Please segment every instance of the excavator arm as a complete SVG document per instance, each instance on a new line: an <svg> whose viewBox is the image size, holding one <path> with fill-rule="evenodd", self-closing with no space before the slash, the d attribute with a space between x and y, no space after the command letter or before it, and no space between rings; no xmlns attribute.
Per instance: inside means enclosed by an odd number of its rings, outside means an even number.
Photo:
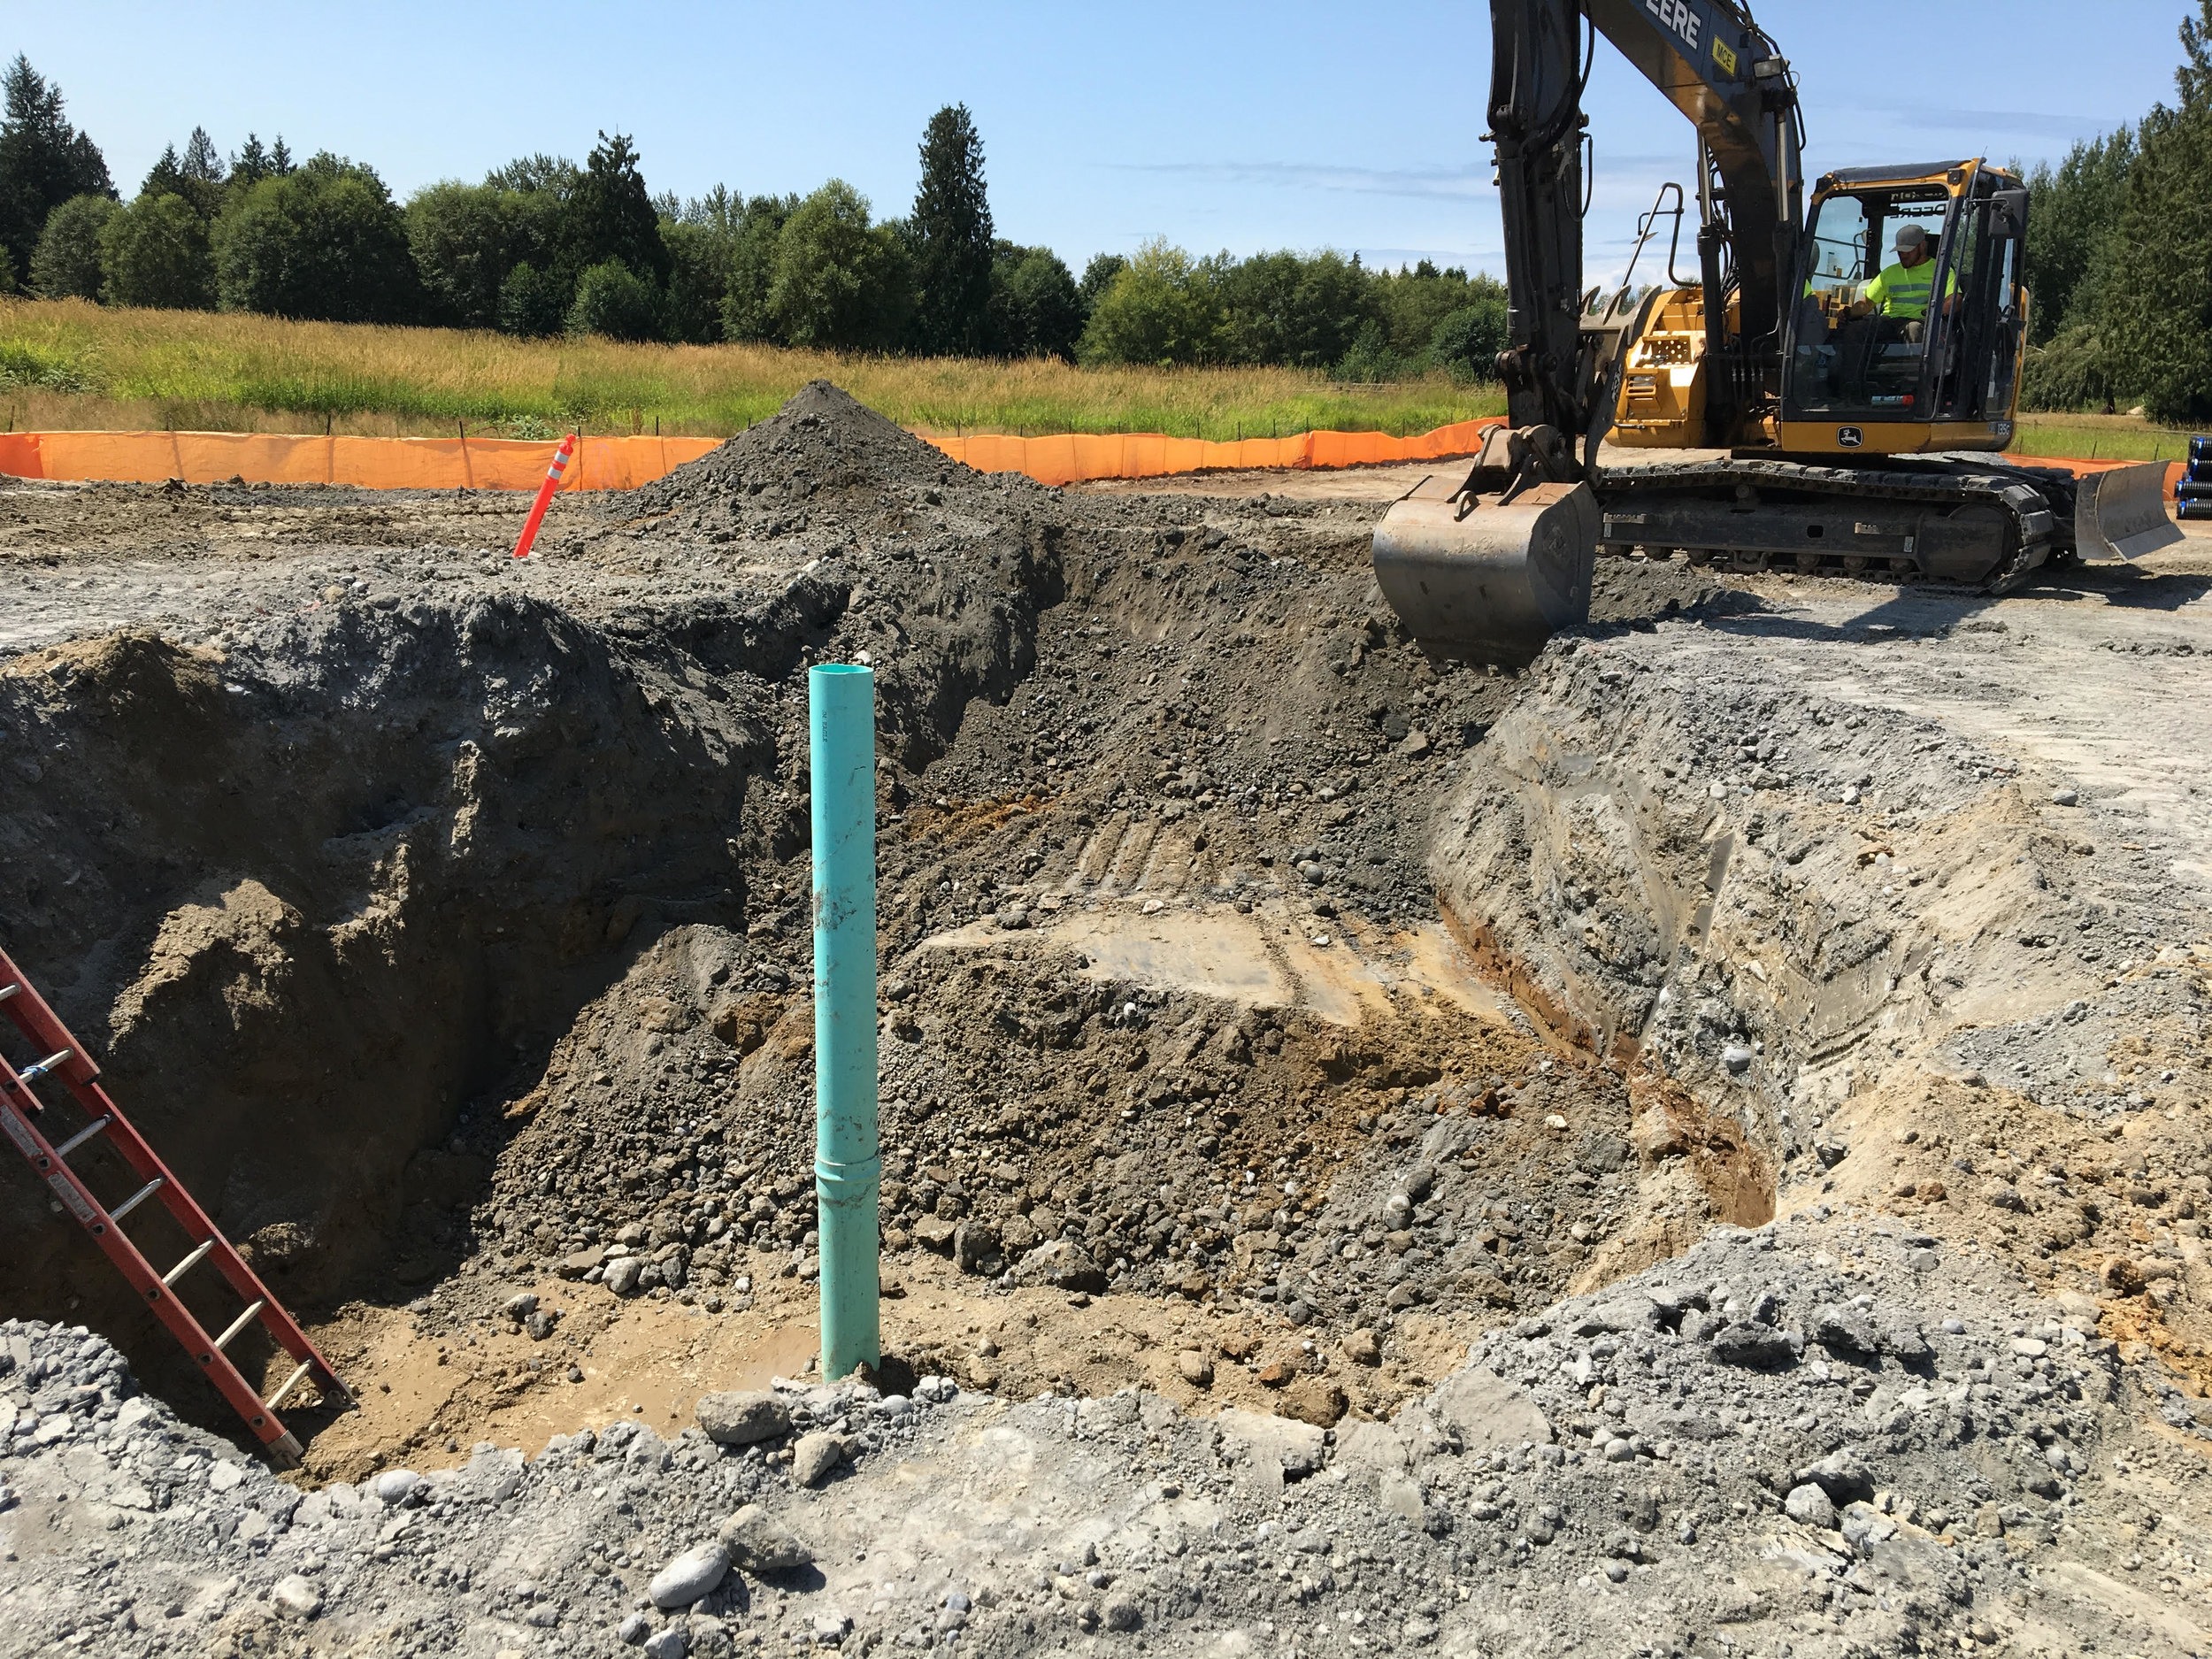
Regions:
<svg viewBox="0 0 2212 1659"><path fill-rule="evenodd" d="M1600 412L1582 406L1585 389L1605 382L1584 360L1583 309L1584 92L1597 36L1602 35L1694 124L1700 140L1701 225L1698 244L1709 335L1709 425L1724 432L1755 397L1777 390L1785 290L1802 224L1801 122L1789 67L1744 7L1721 0L1491 0L1494 57L1488 111L1501 193L1509 289L1509 348L1499 360L1514 428L1551 427L1579 437Z"/></svg>
<svg viewBox="0 0 2212 1659"><path fill-rule="evenodd" d="M1801 219L1797 104L1786 65L1735 0L1491 0L1494 56L1488 113L1501 195L1509 290L1509 343L1497 363L1508 392L1510 429L1494 433L1465 479L1432 478L1392 508L1373 538L1373 563L1383 594L1417 635L1499 663L1526 660L1555 629L1586 618L1601 512L1587 482L1612 403L1605 352L1619 349L1623 330L1586 328L1582 236L1586 119L1581 104L1598 35L1604 35L1695 124L1701 141L1701 259L1708 320L1708 417L1717 426L1778 380L1782 292Z"/></svg>

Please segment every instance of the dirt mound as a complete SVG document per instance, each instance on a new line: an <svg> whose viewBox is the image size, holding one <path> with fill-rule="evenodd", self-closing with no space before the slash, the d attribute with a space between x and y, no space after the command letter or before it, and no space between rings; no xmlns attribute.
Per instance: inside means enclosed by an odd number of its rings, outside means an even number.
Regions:
<svg viewBox="0 0 2212 1659"><path fill-rule="evenodd" d="M987 480L824 380L815 380L794 394L774 418L734 436L710 453L606 505L618 518L665 514L662 530L714 536L746 534L772 538L827 513L831 527L841 528L856 514L875 535L911 534L948 488L965 493L987 485ZM1040 497L1044 493L1028 480L987 480L994 492L1010 487Z"/></svg>

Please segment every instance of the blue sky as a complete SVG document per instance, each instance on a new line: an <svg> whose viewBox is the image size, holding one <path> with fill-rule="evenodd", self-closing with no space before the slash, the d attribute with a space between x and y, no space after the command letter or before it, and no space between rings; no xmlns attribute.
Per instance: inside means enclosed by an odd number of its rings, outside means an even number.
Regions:
<svg viewBox="0 0 2212 1659"><path fill-rule="evenodd" d="M887 215L910 203L921 126L941 104L965 101L983 132L999 234L1053 247L1072 264L1162 234L1194 250L1334 247L1391 264L1421 256L1500 271L1498 221L1482 133L1489 57L1486 4L1273 5L781 5L334 4L151 6L76 0L16 13L0 42L64 86L72 118L97 140L127 194L166 143L203 124L227 152L250 131L371 162L401 196L443 176L475 177L516 154L543 150L581 157L599 127L634 133L654 188L806 191L833 174L853 182ZM1800 69L1809 129L1809 170L1970 155L2047 158L2171 96L2178 23L2196 0L1923 0L1915 4L1764 0L1756 13ZM1618 263L1628 229L1664 178L1689 178L1692 132L1632 71L1601 48L1589 96L1599 169L1589 234L1593 277Z"/></svg>

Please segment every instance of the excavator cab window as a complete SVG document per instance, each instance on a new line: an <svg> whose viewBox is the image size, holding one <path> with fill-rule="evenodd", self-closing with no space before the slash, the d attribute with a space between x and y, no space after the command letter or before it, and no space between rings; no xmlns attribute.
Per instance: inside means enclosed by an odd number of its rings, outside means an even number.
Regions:
<svg viewBox="0 0 2212 1659"><path fill-rule="evenodd" d="M2021 286L2021 263L2027 223L2028 193L2016 187L1981 193L1963 206L1951 250L1950 276L1960 300L1943 318L1931 353L1935 366L1934 415L1939 419L1980 421L2008 419L2024 336L2025 297Z"/></svg>
<svg viewBox="0 0 2212 1659"><path fill-rule="evenodd" d="M1907 186L1832 195L1817 204L1807 240L1808 261L1791 321L1786 409L1791 419L1924 420L1929 418L1926 370L1932 334L1957 302L1956 276L1943 256L1952 198L1941 186ZM1896 250L1897 233L1909 224L1922 229L1927 258L1908 268Z"/></svg>

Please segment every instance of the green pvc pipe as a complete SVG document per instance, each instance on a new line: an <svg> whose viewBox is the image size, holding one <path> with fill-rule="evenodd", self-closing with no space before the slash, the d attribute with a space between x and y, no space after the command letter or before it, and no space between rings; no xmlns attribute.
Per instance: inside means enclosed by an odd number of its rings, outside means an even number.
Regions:
<svg viewBox="0 0 2212 1659"><path fill-rule="evenodd" d="M817 1082L817 1179L823 1375L831 1380L880 1361L877 1011L873 684L872 669L850 664L811 667L809 677Z"/></svg>

